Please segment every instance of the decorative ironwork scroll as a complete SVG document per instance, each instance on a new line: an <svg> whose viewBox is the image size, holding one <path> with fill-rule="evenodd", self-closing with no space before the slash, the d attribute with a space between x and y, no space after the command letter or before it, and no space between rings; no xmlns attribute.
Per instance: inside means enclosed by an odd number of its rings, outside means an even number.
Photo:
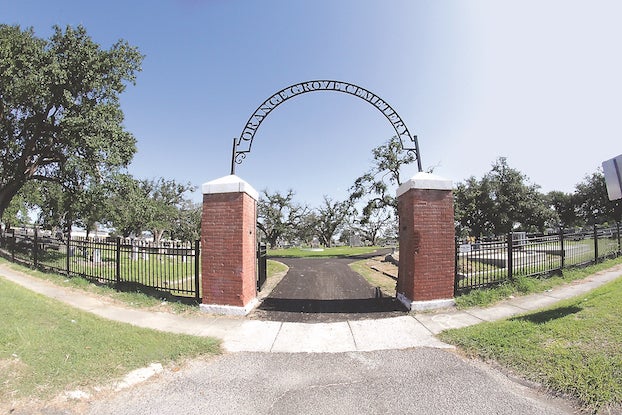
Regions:
<svg viewBox="0 0 622 415"><path fill-rule="evenodd" d="M258 128L269 113L282 103L289 99L308 92L325 91L343 92L360 98L368 102L376 108L389 120L401 141L403 150L414 153L418 166L418 170L422 172L421 158L418 143L417 136L410 133L403 120L391 106L377 95L364 88L348 82L329 80L314 80L291 85L275 93L262 103L253 113L245 125L239 138L234 138L231 165L231 174L235 174L235 164L241 164L251 150L253 139Z"/></svg>

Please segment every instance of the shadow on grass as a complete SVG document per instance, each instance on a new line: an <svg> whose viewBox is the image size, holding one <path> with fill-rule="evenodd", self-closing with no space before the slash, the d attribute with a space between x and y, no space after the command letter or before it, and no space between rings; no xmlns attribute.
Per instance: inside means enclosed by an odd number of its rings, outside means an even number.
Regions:
<svg viewBox="0 0 622 415"><path fill-rule="evenodd" d="M577 306L569 306L567 307L556 308L523 316L511 318L510 321L528 321L537 324L543 324L553 320L559 319L582 311L582 308Z"/></svg>
<svg viewBox="0 0 622 415"><path fill-rule="evenodd" d="M202 302L199 298L198 302L195 297L176 295L168 291L159 289L136 282L122 282L118 284L102 284L110 286L120 292L134 292L143 294L147 296L167 301L168 302L174 302L192 306L196 306Z"/></svg>

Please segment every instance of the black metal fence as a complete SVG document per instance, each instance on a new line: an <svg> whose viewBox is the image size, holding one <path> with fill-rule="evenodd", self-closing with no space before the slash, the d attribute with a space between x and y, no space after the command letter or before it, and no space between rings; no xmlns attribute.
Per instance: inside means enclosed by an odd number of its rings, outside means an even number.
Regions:
<svg viewBox="0 0 622 415"><path fill-rule="evenodd" d="M513 279L518 276L534 276L549 275L569 267L583 266L621 255L621 239L619 223L616 227L595 227L585 230L561 231L555 234L541 235L528 235L522 232L511 233L491 240L472 243L464 243L456 242L456 261L455 296L477 288L489 286Z"/></svg>
<svg viewBox="0 0 622 415"><path fill-rule="evenodd" d="M70 276L81 276L94 282L114 286L119 289L138 290L155 294L159 293L171 295L175 297L191 297L200 303L200 253L199 240L192 243L171 242L158 245L142 241L118 238L74 238L63 240L39 235L36 230L29 232L17 232L13 230L6 233L0 242L4 254L12 260L41 269L50 270Z"/></svg>

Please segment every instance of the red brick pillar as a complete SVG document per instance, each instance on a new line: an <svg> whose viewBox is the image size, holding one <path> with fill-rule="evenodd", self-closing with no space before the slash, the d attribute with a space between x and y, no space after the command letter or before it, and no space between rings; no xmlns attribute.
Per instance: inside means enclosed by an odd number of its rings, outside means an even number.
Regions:
<svg viewBox="0 0 622 415"><path fill-rule="evenodd" d="M256 230L258 193L245 181L234 175L231 175L203 184L203 199L201 239L202 302L201 307L204 311L222 314L245 315L256 305Z"/></svg>
<svg viewBox="0 0 622 415"><path fill-rule="evenodd" d="M429 173L419 173L397 189L399 221L399 262L397 292L398 299L411 310L420 310L444 307L453 305L455 269L455 236L452 182Z"/></svg>

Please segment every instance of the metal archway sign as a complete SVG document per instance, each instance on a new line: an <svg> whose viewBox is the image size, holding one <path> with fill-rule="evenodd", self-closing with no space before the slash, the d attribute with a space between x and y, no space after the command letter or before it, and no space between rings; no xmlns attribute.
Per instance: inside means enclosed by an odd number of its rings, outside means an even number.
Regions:
<svg viewBox="0 0 622 415"><path fill-rule="evenodd" d="M418 143L417 136L410 133L403 120L391 106L377 95L364 88L348 82L331 80L314 80L291 85L275 93L262 103L253 113L245 125L239 138L234 138L231 165L231 175L235 174L235 164L241 164L251 150L253 140L257 130L266 116L278 106L289 99L308 92L325 91L332 91L346 93L360 98L366 101L376 108L389 120L402 143L402 148L406 151L414 153L418 166L418 171L422 172L421 158Z"/></svg>

